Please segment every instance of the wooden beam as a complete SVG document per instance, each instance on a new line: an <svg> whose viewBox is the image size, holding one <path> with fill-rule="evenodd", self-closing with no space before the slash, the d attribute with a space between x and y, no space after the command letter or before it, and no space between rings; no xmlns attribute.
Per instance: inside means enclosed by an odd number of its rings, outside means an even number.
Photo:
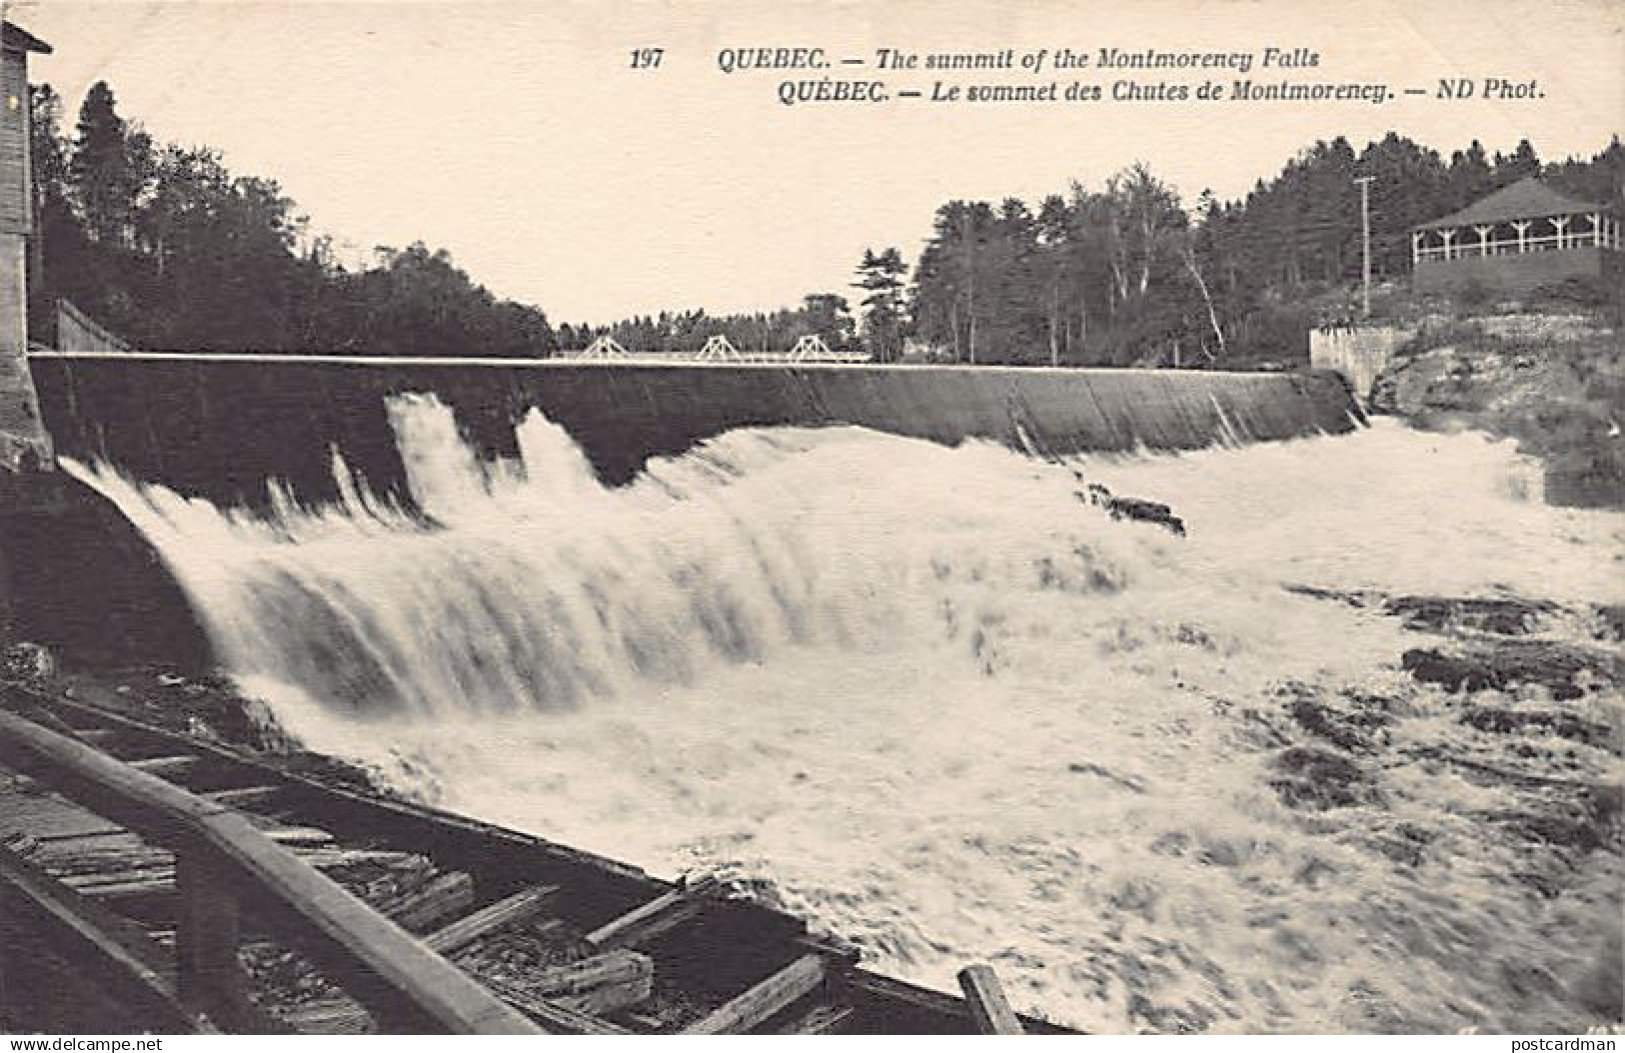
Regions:
<svg viewBox="0 0 1625 1053"><path fill-rule="evenodd" d="M228 1032L241 1032L247 1019L245 977L238 958L239 912L232 891L232 875L201 853L184 853L178 858L176 870L181 907L176 933L176 956L179 999L190 1010L204 1015Z"/></svg>
<svg viewBox="0 0 1625 1053"><path fill-rule="evenodd" d="M101 745L127 734L119 729L106 728L73 729L73 735L82 740L95 745Z"/></svg>
<svg viewBox="0 0 1625 1053"><path fill-rule="evenodd" d="M246 817L114 759L85 744L0 709L0 760L48 780L52 787L150 839L156 838L185 853L204 852L210 868L285 940L314 959L372 1012L381 1029L398 1025L466 1033L533 1033L529 1022L444 959L256 828Z"/></svg>
<svg viewBox="0 0 1625 1053"><path fill-rule="evenodd" d="M347 997L339 997L307 1003L282 1012L282 1020L299 1033L318 1035L356 1035L370 1033L373 1023L371 1017L362 1006Z"/></svg>
<svg viewBox="0 0 1625 1053"><path fill-rule="evenodd" d="M594 956L566 965L541 970L524 976L524 988L555 1003L577 1011L594 1015L643 1002L652 995L654 968L652 960L646 955L633 951L621 949Z"/></svg>
<svg viewBox="0 0 1625 1053"><path fill-rule="evenodd" d="M227 806L239 808L255 803L281 792L285 787L278 785L263 785L201 792L200 796Z"/></svg>
<svg viewBox="0 0 1625 1053"><path fill-rule="evenodd" d="M798 959L728 1002L697 1022L684 1029L687 1034L714 1034L743 1033L751 1030L820 986L825 978L825 960L821 955L809 954Z"/></svg>
<svg viewBox="0 0 1625 1053"><path fill-rule="evenodd" d="M906 1029L924 1027L926 1021L936 1021L938 1027L947 1024L970 1028L972 1023L966 1001L962 998L875 973L861 968L853 968L842 976L842 985L845 995L866 1018L871 1012L904 1018L917 1013L918 1024L901 1025ZM1031 1016L1021 1018L1026 1034L1072 1034L1071 1029Z"/></svg>
<svg viewBox="0 0 1625 1053"><path fill-rule="evenodd" d="M435 875L422 884L381 905L382 912L399 926L413 933L441 924L445 918L465 913L472 905L474 884L471 876L460 870Z"/></svg>
<svg viewBox="0 0 1625 1053"><path fill-rule="evenodd" d="M485 985L508 1004L542 1025L547 1031L562 1034L601 1035L621 1035L634 1033L625 1028L600 1018L559 1005L525 990L509 982L494 978L484 978Z"/></svg>
<svg viewBox="0 0 1625 1053"><path fill-rule="evenodd" d="M39 933L64 952L76 966L106 988L115 1000L149 1015L154 1029L184 1033L213 1030L181 1007L173 983L163 963L161 949L134 924L54 881L46 872L0 846L0 912Z"/></svg>
<svg viewBox="0 0 1625 1053"><path fill-rule="evenodd" d="M642 946L657 936L685 922L703 910L708 902L706 895L718 885L714 877L707 875L691 883L679 886L606 923L584 937L586 943L599 950Z"/></svg>
<svg viewBox="0 0 1625 1053"><path fill-rule="evenodd" d="M558 891L558 886L545 885L530 887L487 906L443 927L426 938L425 943L438 954L449 956L486 935L504 927L528 921L539 913L550 897Z"/></svg>
<svg viewBox="0 0 1625 1053"><path fill-rule="evenodd" d="M853 1015L854 1011L850 1006L834 1004L822 1004L814 1007L805 1014L791 1021L779 1030L778 1034L799 1035L829 1034L838 1032Z"/></svg>
<svg viewBox="0 0 1625 1053"><path fill-rule="evenodd" d="M958 980L969 1007L972 1019L979 1033L1010 1035L1025 1033L1022 1026L1010 1005L992 968L983 964L968 966L959 972Z"/></svg>
<svg viewBox="0 0 1625 1053"><path fill-rule="evenodd" d="M163 776L182 773L198 763L199 758L193 753L145 758L123 762L133 768L151 774Z"/></svg>

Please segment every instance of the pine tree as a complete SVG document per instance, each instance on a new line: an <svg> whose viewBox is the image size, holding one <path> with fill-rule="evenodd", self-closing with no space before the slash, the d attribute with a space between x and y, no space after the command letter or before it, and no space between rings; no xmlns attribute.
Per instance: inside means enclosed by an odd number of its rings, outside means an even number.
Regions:
<svg viewBox="0 0 1625 1053"><path fill-rule="evenodd" d="M863 339L872 357L881 362L897 361L901 356L903 340L902 294L907 267L898 248L889 247L879 253L867 247L858 268L858 280L853 284L866 293L861 303L865 311L862 324Z"/></svg>
<svg viewBox="0 0 1625 1053"><path fill-rule="evenodd" d="M138 130L132 131L117 113L115 96L106 81L97 81L89 91L80 109L70 167L72 184L87 232L93 240L113 245L127 245L132 238L135 217L142 193L144 178L151 169L150 140Z"/></svg>

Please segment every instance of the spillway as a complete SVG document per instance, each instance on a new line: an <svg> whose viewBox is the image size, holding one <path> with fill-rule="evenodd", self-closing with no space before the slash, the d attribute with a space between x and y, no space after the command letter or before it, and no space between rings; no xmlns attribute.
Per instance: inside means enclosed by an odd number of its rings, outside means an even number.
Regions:
<svg viewBox="0 0 1625 1053"><path fill-rule="evenodd" d="M986 367L580 362L566 360L424 359L208 354L43 354L29 359L44 418L58 449L79 460L108 460L142 479L220 503L264 505L269 479L306 504L339 499L331 468L334 452L378 495L409 501L410 495L386 406L388 399L409 394L431 395L450 409L458 430L482 460L515 456L515 428L534 410L562 428L581 449L600 479L615 486L631 481L651 457L674 456L729 430L748 427L849 425L952 445L978 438L1043 456L1095 451L1200 449L1218 442L1244 443L1350 431L1362 417L1345 381L1331 373L1286 374Z"/></svg>
<svg viewBox="0 0 1625 1053"><path fill-rule="evenodd" d="M535 407L523 410L494 458L439 395L406 394L383 406L404 499L378 492L346 459L324 451L330 501L308 505L275 486L253 511L167 487L104 463L69 460L66 468L133 522L179 583L221 666L308 746L367 765L386 783L433 803L629 859L662 873L709 868L857 943L879 968L945 987L968 957L992 961L1019 1002L1088 1029L1187 1031L1576 1031L1605 1020L1618 988L1620 853L1530 845L1528 823L1554 823L1568 805L1545 783L1483 782L1469 765L1561 772L1573 786L1618 784L1619 749L1526 730L1492 734L1462 721L1465 703L1408 677L1397 656L1426 638L1378 610L1334 598L1368 593L1517 594L1578 606L1618 600L1597 564L1625 541L1625 516L1542 506L1538 468L1484 436L1415 434L1389 421L1353 434L1165 454L1123 451L1037 458L973 437L954 446L853 426L731 428L611 484L577 435ZM1085 481L1174 506L1189 536L1110 516L1086 500ZM1618 691L1595 691L1574 712L1600 727L1621 720Z"/></svg>

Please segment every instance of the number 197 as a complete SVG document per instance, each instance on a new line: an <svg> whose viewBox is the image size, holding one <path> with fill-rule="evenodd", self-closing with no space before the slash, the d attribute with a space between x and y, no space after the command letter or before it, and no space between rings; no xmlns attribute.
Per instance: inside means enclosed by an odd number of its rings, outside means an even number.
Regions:
<svg viewBox="0 0 1625 1053"><path fill-rule="evenodd" d="M635 70L659 68L664 52L664 48L640 48L631 51L631 68Z"/></svg>

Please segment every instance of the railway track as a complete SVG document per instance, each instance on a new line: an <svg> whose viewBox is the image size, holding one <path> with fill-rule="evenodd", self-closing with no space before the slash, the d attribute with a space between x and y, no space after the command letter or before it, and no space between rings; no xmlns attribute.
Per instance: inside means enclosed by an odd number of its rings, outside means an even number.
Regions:
<svg viewBox="0 0 1625 1053"><path fill-rule="evenodd" d="M705 875L670 884L624 864L511 830L282 769L244 752L163 729L105 708L0 685L0 920L15 937L7 945L43 947L88 976L139 1029L338 1033L444 1030L591 1033L868 1033L1061 1032L1064 1028L1010 1013L989 970L977 966L961 975L964 999L866 971L851 949L809 933L801 919L728 895ZM25 1027L29 1007L4 1003L51 998L51 990L29 992L30 962L0 955L0 1029Z"/></svg>

